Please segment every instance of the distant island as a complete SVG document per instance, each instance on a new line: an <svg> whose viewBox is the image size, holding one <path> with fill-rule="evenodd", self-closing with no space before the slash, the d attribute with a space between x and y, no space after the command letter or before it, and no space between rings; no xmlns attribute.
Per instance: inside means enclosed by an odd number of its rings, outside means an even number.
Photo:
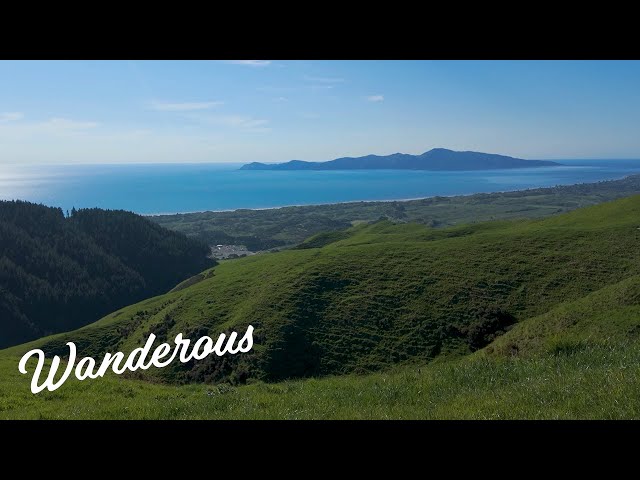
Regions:
<svg viewBox="0 0 640 480"><path fill-rule="evenodd" d="M524 168L533 167L558 166L557 162L538 160L526 160L502 155L468 151L461 152L440 148L436 148L419 155L397 153L385 156L371 155L360 157L345 157L323 162L311 162L296 160L278 164L267 164L256 162L243 165L240 170L341 170L384 169L441 171L450 170L478 170Z"/></svg>

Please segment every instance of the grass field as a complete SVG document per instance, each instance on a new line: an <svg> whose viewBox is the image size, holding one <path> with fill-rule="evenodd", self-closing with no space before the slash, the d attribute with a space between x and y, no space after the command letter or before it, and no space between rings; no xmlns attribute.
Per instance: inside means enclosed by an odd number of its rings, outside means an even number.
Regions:
<svg viewBox="0 0 640 480"><path fill-rule="evenodd" d="M80 382L73 378L56 391L32 395L28 387L29 379L17 372L17 358L0 356L0 418L61 419L432 419L601 419L640 418L640 347L636 344L586 346L570 353L527 358L474 358L424 366L402 367L389 372L358 376L353 375L281 382L274 384L260 383L236 387L225 385L160 385L112 376L104 379Z"/></svg>
<svg viewBox="0 0 640 480"><path fill-rule="evenodd" d="M415 224L393 224L387 221L357 226L340 234L318 235L297 249L224 262L169 293L129 306L77 331L46 338L0 352L0 418L606 418L639 418L640 406L640 195L539 220L497 221L437 229ZM153 331L162 342L182 332L188 339L242 328L251 322L256 328L254 351L222 361L205 360L148 371L139 378L113 377L81 383L72 379L57 391L31 395L27 379L17 372L17 360L23 352L38 345L50 354L66 352L65 341L74 340L82 354L98 357L106 351L132 351Z"/></svg>

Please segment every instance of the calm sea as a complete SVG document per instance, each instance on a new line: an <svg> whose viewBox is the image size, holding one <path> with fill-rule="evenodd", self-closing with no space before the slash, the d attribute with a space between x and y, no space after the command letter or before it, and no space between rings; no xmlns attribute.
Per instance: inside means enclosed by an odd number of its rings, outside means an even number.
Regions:
<svg viewBox="0 0 640 480"><path fill-rule="evenodd" d="M547 168L452 172L406 171L294 171L286 172L264 171L239 171L236 164L182 164L39 166L0 166L0 199L19 199L61 207L65 209L89 207L130 210L139 213L147 214L276 207L281 206L331 203L364 200L389 200L515 190L530 188L590 182L620 178L633 173L640 173L640 160L560 160L563 166Z"/></svg>

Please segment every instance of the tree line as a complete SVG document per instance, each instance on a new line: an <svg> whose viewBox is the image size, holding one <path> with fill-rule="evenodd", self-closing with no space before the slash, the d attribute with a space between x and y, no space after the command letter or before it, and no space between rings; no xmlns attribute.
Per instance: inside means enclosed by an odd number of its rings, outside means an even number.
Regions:
<svg viewBox="0 0 640 480"><path fill-rule="evenodd" d="M203 242L164 228L144 217L129 212L97 209L74 209L66 216L62 209L21 201L0 201L0 348L16 344L49 334L77 328L94 321L112 311L145 298L166 292L183 280L215 265L215 261L208 258L209 247Z"/></svg>

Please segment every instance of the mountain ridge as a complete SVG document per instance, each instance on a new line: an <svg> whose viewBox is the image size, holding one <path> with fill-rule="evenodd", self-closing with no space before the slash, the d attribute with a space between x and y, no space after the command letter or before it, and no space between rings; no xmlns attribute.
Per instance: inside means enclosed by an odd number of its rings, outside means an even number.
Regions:
<svg viewBox="0 0 640 480"><path fill-rule="evenodd" d="M441 148L435 148L418 155L396 153L384 156L370 154L360 157L343 157L323 162L310 162L299 160L293 160L284 163L270 164L255 162L243 165L239 170L346 170L357 169L361 170L386 169L421 170L437 171L456 170L476 170L522 168L550 166L559 166L557 162L541 160L526 160L509 156L488 153L469 151L457 151Z"/></svg>

